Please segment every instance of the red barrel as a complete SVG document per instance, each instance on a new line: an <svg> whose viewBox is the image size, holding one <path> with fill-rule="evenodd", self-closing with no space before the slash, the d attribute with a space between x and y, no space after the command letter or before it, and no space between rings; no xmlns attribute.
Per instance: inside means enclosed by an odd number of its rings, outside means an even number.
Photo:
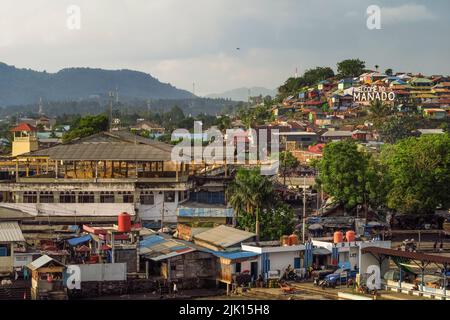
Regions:
<svg viewBox="0 0 450 320"><path fill-rule="evenodd" d="M339 231L335 231L337 232L334 232L333 242L335 243L339 243L343 242L343 233Z"/></svg>
<svg viewBox="0 0 450 320"><path fill-rule="evenodd" d="M298 245L298 236L294 234L291 234L288 239L289 246L296 245Z"/></svg>
<svg viewBox="0 0 450 320"><path fill-rule="evenodd" d="M131 230L131 217L128 213L124 212L123 212L118 215L118 231L121 232L130 232Z"/></svg>
<svg viewBox="0 0 450 320"><path fill-rule="evenodd" d="M346 232L346 241L349 242L354 242L356 237L355 232L351 230L350 230Z"/></svg>

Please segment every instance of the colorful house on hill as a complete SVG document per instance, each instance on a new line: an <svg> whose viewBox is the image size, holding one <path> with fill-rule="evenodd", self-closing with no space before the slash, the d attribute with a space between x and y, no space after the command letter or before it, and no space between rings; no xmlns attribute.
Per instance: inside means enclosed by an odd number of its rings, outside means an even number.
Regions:
<svg viewBox="0 0 450 320"><path fill-rule="evenodd" d="M338 90L340 90L342 91L352 86L353 86L353 82L354 82L352 78L344 78L346 79L341 79L338 83Z"/></svg>
<svg viewBox="0 0 450 320"><path fill-rule="evenodd" d="M413 86L414 90L430 90L432 86L433 83L432 80L426 78L420 77L414 77L409 80L409 84L410 84Z"/></svg>
<svg viewBox="0 0 450 320"><path fill-rule="evenodd" d="M328 91L332 89L333 88L333 84L329 81L327 80L323 80L319 82L317 86L318 90L323 91Z"/></svg>
<svg viewBox="0 0 450 320"><path fill-rule="evenodd" d="M377 72L370 72L372 73L367 73L360 77L360 81L364 84L371 84L379 80L381 80L387 77L387 76L388 75Z"/></svg>
<svg viewBox="0 0 450 320"><path fill-rule="evenodd" d="M437 108L429 108L423 110L424 117L426 117L432 119L444 119L447 117L447 113L445 110Z"/></svg>

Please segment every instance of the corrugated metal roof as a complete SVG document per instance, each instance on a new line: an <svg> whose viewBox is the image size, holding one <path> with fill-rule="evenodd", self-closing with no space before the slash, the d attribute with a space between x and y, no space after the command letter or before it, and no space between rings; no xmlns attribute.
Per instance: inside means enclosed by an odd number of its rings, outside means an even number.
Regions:
<svg viewBox="0 0 450 320"><path fill-rule="evenodd" d="M197 250L181 242L177 241L173 239L168 239L163 237L159 235L152 235L145 238L140 242L140 253L144 255L145 257L154 261L158 261L173 257L190 252Z"/></svg>
<svg viewBox="0 0 450 320"><path fill-rule="evenodd" d="M209 252L215 255L215 256L224 258L232 260L248 258L259 256L261 254L257 253L248 251L234 251L230 252L220 251L215 251L209 250L206 252Z"/></svg>
<svg viewBox="0 0 450 320"><path fill-rule="evenodd" d="M0 242L25 242L22 232L17 222L0 222Z"/></svg>
<svg viewBox="0 0 450 320"><path fill-rule="evenodd" d="M47 255L43 255L26 266L31 270L35 270L47 265L49 263L56 264L54 265L65 266L62 263L54 259Z"/></svg>
<svg viewBox="0 0 450 320"><path fill-rule="evenodd" d="M249 232L234 228L222 225L204 232L198 234L194 236L194 239L207 242L218 247L226 248L238 243L242 242L255 236L255 234Z"/></svg>
<svg viewBox="0 0 450 320"><path fill-rule="evenodd" d="M48 156L50 159L70 161L75 160L88 160L141 161L170 161L172 146L161 142L137 136L131 133L125 132L121 132L111 133L103 132L65 144L58 145L26 154L22 156Z"/></svg>

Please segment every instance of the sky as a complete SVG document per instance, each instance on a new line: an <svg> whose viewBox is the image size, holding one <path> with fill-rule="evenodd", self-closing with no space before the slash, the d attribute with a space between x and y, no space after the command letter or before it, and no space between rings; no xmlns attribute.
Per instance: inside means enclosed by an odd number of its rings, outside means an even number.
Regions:
<svg viewBox="0 0 450 320"><path fill-rule="evenodd" d="M240 87L262 86L273 90L298 70L299 74L314 66L329 66L336 70L336 62L349 58L361 58L369 69L378 64L381 70L391 68L396 72L421 72L425 74L450 74L450 1L446 0L338 0L120 0L1 0L0 5L0 61L17 67L52 72L68 67L87 67L111 69L132 69L149 73L161 81L192 92L194 82L196 94L218 93ZM381 29L368 29L367 24L367 8L371 5L380 6ZM76 11L70 10L72 5L79 7L79 19Z"/></svg>

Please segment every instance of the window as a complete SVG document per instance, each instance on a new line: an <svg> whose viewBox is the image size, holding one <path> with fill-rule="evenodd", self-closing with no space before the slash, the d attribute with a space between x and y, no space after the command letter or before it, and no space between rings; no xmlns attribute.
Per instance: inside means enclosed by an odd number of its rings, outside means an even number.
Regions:
<svg viewBox="0 0 450 320"><path fill-rule="evenodd" d="M134 198L133 194L129 191L127 192L119 192L119 194L122 194L123 199L123 203L132 203L134 202Z"/></svg>
<svg viewBox="0 0 450 320"><path fill-rule="evenodd" d="M78 195L78 202L81 203L94 203L95 201L94 193L92 192L80 192Z"/></svg>
<svg viewBox="0 0 450 320"><path fill-rule="evenodd" d="M115 201L114 194L113 192L109 192L105 191L106 192L101 192L100 197L100 202L103 203L114 203Z"/></svg>
<svg viewBox="0 0 450 320"><path fill-rule="evenodd" d="M294 267L295 269L299 269L301 267L300 264L300 258L298 257L296 258L294 258Z"/></svg>
<svg viewBox="0 0 450 320"><path fill-rule="evenodd" d="M240 273L241 271L241 263L236 263L235 267L235 271L236 273Z"/></svg>
<svg viewBox="0 0 450 320"><path fill-rule="evenodd" d="M10 255L9 250L10 252L8 245L4 244L0 244L0 257L10 256L8 255Z"/></svg>
<svg viewBox="0 0 450 320"><path fill-rule="evenodd" d="M40 192L39 197L39 202L42 203L53 203L54 201L54 196L53 192L49 192L45 191L47 192Z"/></svg>
<svg viewBox="0 0 450 320"><path fill-rule="evenodd" d="M26 203L37 203L37 192L33 191L25 191L23 197L23 202Z"/></svg>
<svg viewBox="0 0 450 320"><path fill-rule="evenodd" d="M76 197L75 192L61 192L60 195L60 203L76 203Z"/></svg>
<svg viewBox="0 0 450 320"><path fill-rule="evenodd" d="M175 200L175 192L173 191L168 191L164 192L164 201L167 202L174 202Z"/></svg>
<svg viewBox="0 0 450 320"><path fill-rule="evenodd" d="M171 267L171 271L176 271L176 265L172 264Z"/></svg>
<svg viewBox="0 0 450 320"><path fill-rule="evenodd" d="M144 205L153 205L154 203L154 196L152 192L146 191L145 192L141 192L140 197L140 203Z"/></svg>

